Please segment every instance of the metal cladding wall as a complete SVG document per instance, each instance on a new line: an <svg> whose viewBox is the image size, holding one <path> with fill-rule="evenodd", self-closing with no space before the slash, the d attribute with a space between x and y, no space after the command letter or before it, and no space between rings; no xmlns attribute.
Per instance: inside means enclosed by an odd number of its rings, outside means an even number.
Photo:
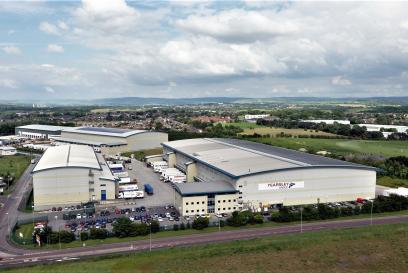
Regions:
<svg viewBox="0 0 408 273"><path fill-rule="evenodd" d="M107 199L115 199L115 183L112 181L99 179L100 173L96 170L92 170L94 177L90 178L88 168L56 168L54 169L45 170L33 173L33 185L34 207L36 211L47 209L54 207L79 204L90 201L95 194L95 200L100 200L100 190L105 188L107 195ZM93 187L94 191L90 192L90 180L94 181Z"/></svg>
<svg viewBox="0 0 408 273"><path fill-rule="evenodd" d="M106 143L118 143L123 142L127 145L123 145L111 147L102 147L101 151L105 154L114 154L122 152L143 150L147 149L151 149L161 147L161 143L168 141L168 136L166 133L156 132L145 132L126 137L110 136L90 134L71 132L65 132L63 131L61 135L64 138L74 139L78 140L99 142Z"/></svg>
<svg viewBox="0 0 408 273"><path fill-rule="evenodd" d="M319 202L324 203L329 202L352 201L359 197L366 198L375 198L376 173L375 170L369 170L349 168L335 168L315 167L273 172L260 174L256 174L240 178L236 183L236 187L242 192L242 201L249 206L259 207L261 205L277 204L290 205L314 204ZM276 186L275 182L284 182L295 183L293 187L289 188ZM268 188L268 183L273 186Z"/></svg>

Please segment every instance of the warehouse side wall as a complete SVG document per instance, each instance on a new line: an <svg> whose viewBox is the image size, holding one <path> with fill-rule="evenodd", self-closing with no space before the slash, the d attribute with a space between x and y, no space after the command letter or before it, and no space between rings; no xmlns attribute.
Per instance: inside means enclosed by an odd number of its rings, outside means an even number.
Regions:
<svg viewBox="0 0 408 273"><path fill-rule="evenodd" d="M236 188L241 192L240 199L247 207L257 208L272 204L295 205L347 201L355 200L359 197L366 198L375 198L376 172L373 170L367 170L347 168L312 168L308 169L293 170L267 173L240 178L236 183ZM295 183L290 188L284 187L279 189L279 184L273 184L276 182L284 182Z"/></svg>

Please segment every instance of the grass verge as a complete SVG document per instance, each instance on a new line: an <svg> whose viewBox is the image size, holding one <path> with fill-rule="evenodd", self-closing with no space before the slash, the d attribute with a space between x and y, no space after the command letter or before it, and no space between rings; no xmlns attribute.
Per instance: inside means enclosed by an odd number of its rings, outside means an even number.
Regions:
<svg viewBox="0 0 408 273"><path fill-rule="evenodd" d="M255 239L197 246L174 248L150 252L116 255L101 257L66 263L5 270L4 272L35 273L39 272L68 273L95 273L104 272L127 273L149 273L158 272L162 273L173 272L183 273L204 272L212 273L225 272L243 273L270 272L408 272L408 252L406 246L408 242L408 225L404 224L385 225L304 233L263 237Z"/></svg>

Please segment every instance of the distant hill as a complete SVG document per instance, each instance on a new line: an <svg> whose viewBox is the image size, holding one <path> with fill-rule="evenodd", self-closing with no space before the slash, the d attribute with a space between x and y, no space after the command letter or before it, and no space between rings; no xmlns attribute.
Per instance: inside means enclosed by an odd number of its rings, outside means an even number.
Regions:
<svg viewBox="0 0 408 273"><path fill-rule="evenodd" d="M6 100L0 101L0 104L25 105L33 105L31 104L54 106L130 106L153 105L178 105L205 104L214 103L218 104L223 103L235 103L239 104L252 103L260 104L265 103L293 104L310 103L337 103L370 104L393 105L401 105L408 106L408 96L404 97L381 97L359 98L341 98L319 97L282 97L260 98L226 97L211 97L189 98L163 98L131 97L106 98L87 100L32 100Z"/></svg>

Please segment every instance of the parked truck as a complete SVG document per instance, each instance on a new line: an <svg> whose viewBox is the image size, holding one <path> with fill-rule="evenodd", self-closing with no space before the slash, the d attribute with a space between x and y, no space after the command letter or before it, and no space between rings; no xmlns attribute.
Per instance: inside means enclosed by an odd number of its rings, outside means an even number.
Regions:
<svg viewBox="0 0 408 273"><path fill-rule="evenodd" d="M144 184L144 188L145 192L149 195L152 195L153 193L153 187L149 184Z"/></svg>

